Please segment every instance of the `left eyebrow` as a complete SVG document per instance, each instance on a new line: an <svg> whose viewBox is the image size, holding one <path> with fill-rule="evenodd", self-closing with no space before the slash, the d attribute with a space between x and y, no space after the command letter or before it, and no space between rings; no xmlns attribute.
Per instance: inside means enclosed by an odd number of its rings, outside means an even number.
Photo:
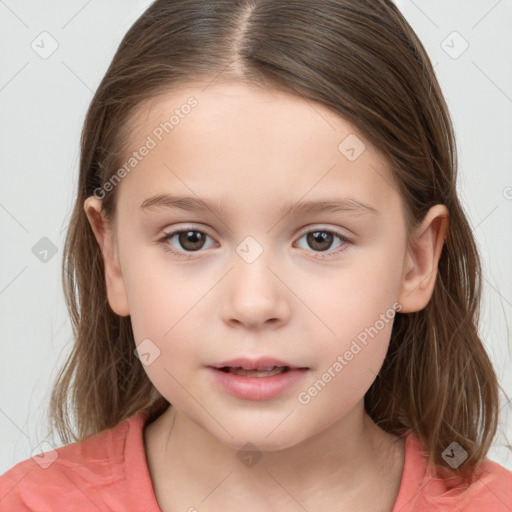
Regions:
<svg viewBox="0 0 512 512"><path fill-rule="evenodd" d="M361 202L352 198L338 198L313 201L303 201L298 203L290 202L284 205L281 210L281 216L318 213L331 212L365 213L378 214L377 210L371 206ZM222 215L227 216L229 212L224 202L214 201L197 197L181 196L166 194L159 194L144 200L140 206L141 210L172 209L179 209L189 211L203 211L208 210Z"/></svg>
<svg viewBox="0 0 512 512"><path fill-rule="evenodd" d="M338 198L331 200L305 201L297 203L288 203L283 206L281 213L283 217L289 214L306 214L330 212L364 213L378 214L377 210L371 206L351 198Z"/></svg>

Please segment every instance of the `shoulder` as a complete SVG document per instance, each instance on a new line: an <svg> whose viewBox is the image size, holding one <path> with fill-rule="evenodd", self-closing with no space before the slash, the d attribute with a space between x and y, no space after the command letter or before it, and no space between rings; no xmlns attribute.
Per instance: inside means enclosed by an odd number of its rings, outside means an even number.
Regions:
<svg viewBox="0 0 512 512"><path fill-rule="evenodd" d="M119 500L129 484L126 468L126 457L144 457L141 432L146 415L139 413L114 427L78 442L36 455L17 464L0 477L0 503L2 511L51 510L117 510L108 503L109 499ZM132 453L137 449L143 453Z"/></svg>
<svg viewBox="0 0 512 512"><path fill-rule="evenodd" d="M495 462L487 459L482 462L477 469L469 486L462 486L456 477L442 468L433 468L426 465L426 454L421 443L414 434L409 434L406 439L406 456L400 492L398 497L401 502L396 505L404 505L403 511L426 512L431 510L457 512L479 512L483 511L508 512L512 511L512 472Z"/></svg>
<svg viewBox="0 0 512 512"><path fill-rule="evenodd" d="M460 492L461 496L467 506L463 510L469 512L479 512L482 510L492 510L498 512L510 512L512 509L512 472L501 465L487 458L480 466L475 475L472 484L466 489Z"/></svg>
<svg viewBox="0 0 512 512"><path fill-rule="evenodd" d="M449 479L443 479L432 475L431 486L432 502L447 506L446 510L469 512L479 512L486 510L497 512L510 512L512 508L512 472L494 461L486 459L475 473L472 483L468 486L462 487L455 482L451 484Z"/></svg>

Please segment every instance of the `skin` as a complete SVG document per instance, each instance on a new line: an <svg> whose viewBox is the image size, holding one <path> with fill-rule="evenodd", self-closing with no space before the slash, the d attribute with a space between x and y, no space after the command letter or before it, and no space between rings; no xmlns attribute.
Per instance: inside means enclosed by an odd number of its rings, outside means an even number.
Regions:
<svg viewBox="0 0 512 512"><path fill-rule="evenodd" d="M144 370L172 406L144 430L147 460L161 510L302 510L393 510L403 470L404 442L377 426L364 410L363 397L378 373L387 351L393 322L387 323L364 347L307 405L298 402L298 393L308 389L349 348L353 340L398 301L402 314L423 309L432 295L438 262L449 225L446 206L435 205L412 233L408 246L404 206L386 162L352 126L322 105L282 92L228 82L211 85L190 85L142 104L130 123L129 153L140 147L156 127L193 94L199 103L118 185L117 223L109 225L101 214L101 200L91 196L83 205L103 254L109 304L118 315L131 315L136 346L148 337L161 352ZM234 398L214 383L204 365L245 355L254 358L265 355L310 368L299 384L273 400L253 401ZM142 212L139 206L146 198L163 192L226 201L227 212L164 210ZM352 197L378 210L377 214L345 211L281 216L284 202ZM202 229L208 236L198 250L180 244L177 236L160 245L156 240L176 229ZM350 134L355 134L367 147L358 158L351 162L337 147ZM264 251L249 264L235 250L248 235L254 238ZM331 229L354 242L350 244L336 237L322 246L307 240L307 232ZM246 467L237 457L238 450L250 441L263 456L253 467ZM166 246L182 254L191 253L189 260L165 250Z"/></svg>

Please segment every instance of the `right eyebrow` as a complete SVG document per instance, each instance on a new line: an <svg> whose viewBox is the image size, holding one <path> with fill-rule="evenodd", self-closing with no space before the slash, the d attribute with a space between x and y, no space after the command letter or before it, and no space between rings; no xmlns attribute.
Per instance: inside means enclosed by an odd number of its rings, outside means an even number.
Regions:
<svg viewBox="0 0 512 512"><path fill-rule="evenodd" d="M193 210L203 211L207 210L225 215L227 215L228 211L224 202L219 202L195 197L179 196L168 194L158 194L147 199L142 202L139 209L146 210L173 209L179 209L187 211L195 211Z"/></svg>

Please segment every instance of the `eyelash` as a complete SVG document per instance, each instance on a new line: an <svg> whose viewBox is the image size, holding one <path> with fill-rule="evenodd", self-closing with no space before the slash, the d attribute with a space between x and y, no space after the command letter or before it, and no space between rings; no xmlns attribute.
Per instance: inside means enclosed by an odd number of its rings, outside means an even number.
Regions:
<svg viewBox="0 0 512 512"><path fill-rule="evenodd" d="M190 231L202 234L211 238L206 232L200 229L192 228L185 228L187 227L166 234L156 241L158 244L162 245L165 251L177 256L177 257L189 259L193 257L197 253L201 252L201 250L184 253L171 249L167 242L173 238L176 235L181 233ZM340 233L334 230L318 228L304 232L300 237L299 240L309 233L320 232L334 235L340 239L343 244L340 248L329 254L327 252L317 252L314 258L317 259L321 259L334 257L347 250L347 246L353 244L353 241Z"/></svg>

